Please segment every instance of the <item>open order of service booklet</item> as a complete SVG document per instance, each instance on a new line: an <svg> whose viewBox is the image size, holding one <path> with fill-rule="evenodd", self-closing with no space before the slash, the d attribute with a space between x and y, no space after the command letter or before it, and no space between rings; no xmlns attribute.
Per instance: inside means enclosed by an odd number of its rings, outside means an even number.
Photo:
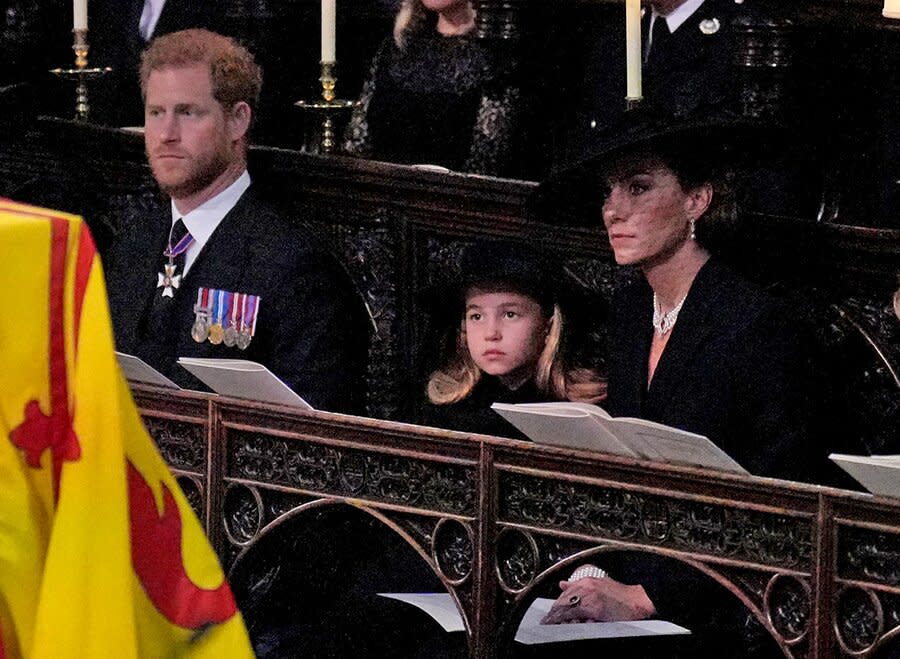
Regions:
<svg viewBox="0 0 900 659"><path fill-rule="evenodd" d="M536 443L564 447L590 450L665 463L697 466L718 470L744 474L749 473L717 446L704 436L643 419L611 416L599 406L586 403L552 402L514 404L494 403L491 408Z"/></svg>
<svg viewBox="0 0 900 659"><path fill-rule="evenodd" d="M147 384L173 389L180 389L180 387L158 371L142 360L138 357L125 353L115 352L120 369L127 380Z"/></svg>
<svg viewBox="0 0 900 659"><path fill-rule="evenodd" d="M900 497L900 455L875 455L867 456L840 454L833 453L829 457L870 492L876 495L890 497Z"/></svg>
<svg viewBox="0 0 900 659"><path fill-rule="evenodd" d="M554 600L538 597L525 613L515 636L516 642L527 645L594 639L691 634L690 630L670 622L659 620L647 620L620 622L596 622L544 625L540 622L553 605ZM417 607L429 615L448 632L463 631L465 627L461 616L449 593L378 593L382 596L404 602Z"/></svg>
<svg viewBox="0 0 900 659"><path fill-rule="evenodd" d="M262 402L286 405L312 411L312 406L296 393L263 365L248 360L180 357L177 362L219 395L248 399Z"/></svg>

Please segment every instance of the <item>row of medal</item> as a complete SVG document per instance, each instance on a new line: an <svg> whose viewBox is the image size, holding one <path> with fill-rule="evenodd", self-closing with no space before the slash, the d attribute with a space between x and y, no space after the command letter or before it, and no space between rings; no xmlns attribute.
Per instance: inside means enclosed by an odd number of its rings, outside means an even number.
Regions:
<svg viewBox="0 0 900 659"><path fill-rule="evenodd" d="M216 345L224 343L227 347L235 347L244 350L248 348L255 333L260 301L260 296L201 287L198 290L197 301L194 307L195 319L191 331L192 338L198 343L209 342Z"/></svg>

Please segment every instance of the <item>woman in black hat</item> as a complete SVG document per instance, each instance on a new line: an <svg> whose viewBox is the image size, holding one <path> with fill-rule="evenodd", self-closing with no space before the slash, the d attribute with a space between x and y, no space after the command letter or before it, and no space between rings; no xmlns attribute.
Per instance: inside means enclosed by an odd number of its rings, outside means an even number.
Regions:
<svg viewBox="0 0 900 659"><path fill-rule="evenodd" d="M450 315L445 321L451 329L447 354L441 365L428 379L426 421L430 425L456 430L521 438L522 434L489 409L493 402L518 403L566 400L597 402L605 397L605 383L596 370L573 366L570 359L578 329L583 329L574 318L585 306L576 304L579 284L565 275L562 267L547 255L519 245L495 242L477 244L468 249L462 260L460 279L452 284ZM431 290L430 295L444 303L446 298Z"/></svg>
<svg viewBox="0 0 900 659"><path fill-rule="evenodd" d="M707 436L752 474L804 480L821 479L828 451L821 422L824 417L809 344L787 308L711 254L704 239L721 219L725 192L721 170L749 143L748 126L713 119L677 120L638 110L607 144L580 165L581 182L591 175L606 188L601 214L617 264L636 267L643 276L623 289L614 304L610 346L609 396L603 406L614 416L640 417ZM643 554L603 565L610 573L588 565L560 584L563 589L549 621L635 619L658 615L692 628L695 648L739 648L743 612L733 599L688 566L655 555ZM598 185L588 193L601 195Z"/></svg>

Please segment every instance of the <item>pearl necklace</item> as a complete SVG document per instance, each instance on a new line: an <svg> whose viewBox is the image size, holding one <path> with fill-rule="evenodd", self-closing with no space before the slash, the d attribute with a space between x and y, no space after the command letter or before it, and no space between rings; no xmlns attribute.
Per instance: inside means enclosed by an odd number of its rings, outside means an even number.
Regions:
<svg viewBox="0 0 900 659"><path fill-rule="evenodd" d="M675 307L666 313L662 313L655 291L653 297L653 303L654 311L652 320L652 324L654 328L662 337L672 330L677 320L678 315L686 299L686 295L679 301Z"/></svg>

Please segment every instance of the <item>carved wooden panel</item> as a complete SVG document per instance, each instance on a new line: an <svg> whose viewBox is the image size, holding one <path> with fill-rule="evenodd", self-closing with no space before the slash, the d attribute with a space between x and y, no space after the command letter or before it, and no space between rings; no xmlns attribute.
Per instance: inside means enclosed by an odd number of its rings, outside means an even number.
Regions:
<svg viewBox="0 0 900 659"><path fill-rule="evenodd" d="M225 477L283 485L324 494L345 496L460 515L473 515L476 507L475 478L474 469L461 466L405 456L279 438L258 433L231 430L229 434Z"/></svg>
<svg viewBox="0 0 900 659"><path fill-rule="evenodd" d="M716 503L564 481L551 478L501 472L499 479L499 521L543 528L574 531L603 539L634 542L702 555L733 559L775 567L806 571L810 569L815 528L812 520L781 513L746 509L736 504Z"/></svg>

